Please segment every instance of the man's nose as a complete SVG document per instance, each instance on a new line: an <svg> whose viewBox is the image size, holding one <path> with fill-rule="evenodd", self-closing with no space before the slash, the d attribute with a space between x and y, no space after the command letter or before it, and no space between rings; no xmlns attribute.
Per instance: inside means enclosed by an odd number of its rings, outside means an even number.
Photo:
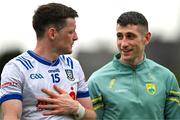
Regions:
<svg viewBox="0 0 180 120"><path fill-rule="evenodd" d="M78 40L78 37L76 32L74 32L73 40L75 41Z"/></svg>
<svg viewBox="0 0 180 120"><path fill-rule="evenodd" d="M124 47L128 46L128 40L124 37L121 41L121 46Z"/></svg>

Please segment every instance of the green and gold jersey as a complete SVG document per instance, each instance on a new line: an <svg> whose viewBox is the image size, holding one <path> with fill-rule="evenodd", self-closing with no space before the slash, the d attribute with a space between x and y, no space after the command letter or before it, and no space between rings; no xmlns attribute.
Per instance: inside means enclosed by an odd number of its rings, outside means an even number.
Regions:
<svg viewBox="0 0 180 120"><path fill-rule="evenodd" d="M146 58L139 64L134 68L126 64L120 63L118 56L115 56L113 60L107 64L97 71L92 74L88 81L88 85L91 98L92 98L93 106L96 111L98 120L118 120L122 119L133 120L153 120L172 119L176 119L180 120L180 92L179 88L178 83L173 73L166 68L156 63L151 60Z"/></svg>

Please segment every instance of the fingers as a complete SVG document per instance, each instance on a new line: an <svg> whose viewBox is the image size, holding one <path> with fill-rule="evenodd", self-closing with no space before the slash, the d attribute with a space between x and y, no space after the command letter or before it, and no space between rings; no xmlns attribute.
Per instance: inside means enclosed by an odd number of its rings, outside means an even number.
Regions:
<svg viewBox="0 0 180 120"><path fill-rule="evenodd" d="M57 98L59 95L60 94L67 94L67 92L56 85L53 86L55 90L59 93L59 94L53 92L52 90L49 90L45 88L43 88L40 90L49 96L49 97L53 98Z"/></svg>
<svg viewBox="0 0 180 120"><path fill-rule="evenodd" d="M60 106L52 104L48 104L46 105L38 105L38 109L43 110L43 109L46 110L54 110Z"/></svg>
<svg viewBox="0 0 180 120"><path fill-rule="evenodd" d="M37 106L38 110L50 110L58 108L58 105L56 105L57 101L58 100L50 98L44 97L39 97L37 98L38 100L38 105Z"/></svg>
<svg viewBox="0 0 180 120"><path fill-rule="evenodd" d="M42 88L41 91L48 95L50 98L56 98L60 95L56 93L55 93L51 90L45 89L47 88Z"/></svg>
<svg viewBox="0 0 180 120"><path fill-rule="evenodd" d="M42 111L43 110L49 110L44 112L43 111L43 115L47 116L50 115L55 115L60 114L59 109L58 111L59 106L57 105L51 104L47 104L49 105L38 105L38 110Z"/></svg>
<svg viewBox="0 0 180 120"><path fill-rule="evenodd" d="M47 116L50 115L60 115L60 114L59 110L53 110L44 112L43 111L43 115Z"/></svg>
<svg viewBox="0 0 180 120"><path fill-rule="evenodd" d="M60 94L67 94L67 92L56 85L54 85L54 89Z"/></svg>
<svg viewBox="0 0 180 120"><path fill-rule="evenodd" d="M39 97L37 98L39 102L40 101L42 103L52 104L57 102L57 100L55 99L50 98L46 97Z"/></svg>
<svg viewBox="0 0 180 120"><path fill-rule="evenodd" d="M48 97L39 97L37 98L39 102L40 103L44 103L42 104L38 104L37 106L39 111L40 110L48 110L44 112L43 111L43 115L52 115L65 114L69 112L69 109L66 105L66 104L71 104L69 105L67 106L72 106L71 105L72 99L66 91L55 85L53 86L56 92L54 92L51 90L45 88L44 87L41 91L48 95ZM68 101L70 101L71 99L71 102L69 103L65 103Z"/></svg>

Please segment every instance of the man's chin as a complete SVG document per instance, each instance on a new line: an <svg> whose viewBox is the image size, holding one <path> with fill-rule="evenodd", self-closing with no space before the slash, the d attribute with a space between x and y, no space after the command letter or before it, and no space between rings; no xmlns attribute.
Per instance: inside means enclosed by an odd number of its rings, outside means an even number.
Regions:
<svg viewBox="0 0 180 120"><path fill-rule="evenodd" d="M122 60L128 62L126 61L131 61L131 56L122 56Z"/></svg>

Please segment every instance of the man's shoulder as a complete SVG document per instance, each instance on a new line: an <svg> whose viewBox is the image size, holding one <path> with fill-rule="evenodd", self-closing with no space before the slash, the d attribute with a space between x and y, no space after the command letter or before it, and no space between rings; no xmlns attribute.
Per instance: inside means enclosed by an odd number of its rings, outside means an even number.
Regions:
<svg viewBox="0 0 180 120"><path fill-rule="evenodd" d="M97 70L94 72L97 73L108 71L113 68L115 68L113 66L113 62L111 61L107 63L101 67Z"/></svg>
<svg viewBox="0 0 180 120"><path fill-rule="evenodd" d="M77 63L79 63L79 61L75 58L69 55L60 55L59 58L63 61L69 61Z"/></svg>
<svg viewBox="0 0 180 120"><path fill-rule="evenodd" d="M27 73L25 72L30 71L34 69L39 68L37 67L43 63L45 62L38 56L34 54L30 51L28 51L30 50L26 51L15 57L9 61L6 65L7 68L13 68L24 73ZM43 68L42 66L41 68Z"/></svg>
<svg viewBox="0 0 180 120"><path fill-rule="evenodd" d="M114 68L113 63L111 60L110 62L109 62L94 72L93 73L90 77L90 79L93 78L91 79L98 78L102 78L108 75L110 71L112 73Z"/></svg>
<svg viewBox="0 0 180 120"><path fill-rule="evenodd" d="M26 52L24 52L19 55L14 57L7 62L6 65L13 64L18 64L19 62L18 61L19 59L23 59L23 60L27 59L26 56Z"/></svg>
<svg viewBox="0 0 180 120"><path fill-rule="evenodd" d="M80 66L80 64L78 60L73 57L69 55L60 55L59 58L62 63L66 65L71 67L72 69Z"/></svg>
<svg viewBox="0 0 180 120"><path fill-rule="evenodd" d="M156 71L160 71L164 73L172 74L172 72L168 69L170 68L168 68L163 65L161 65L161 64L156 62L156 61L150 59L146 59L148 60L145 62L147 62L150 69L156 69Z"/></svg>
<svg viewBox="0 0 180 120"><path fill-rule="evenodd" d="M79 61L70 55L68 54L62 54L64 55L59 55L60 58L64 59L64 60L69 58L76 61Z"/></svg>
<svg viewBox="0 0 180 120"><path fill-rule="evenodd" d="M23 66L27 68L31 68L33 65L32 64L34 60L27 52L28 51L24 52L21 54L13 58L10 62L12 62L12 63L17 65L18 66Z"/></svg>
<svg viewBox="0 0 180 120"><path fill-rule="evenodd" d="M3 69L2 74L2 75L9 74L14 74L21 69L24 71L23 66L24 65L25 66L30 63L26 62L28 61L24 62L26 61L22 61L25 59L26 60L26 59L24 54L26 53L23 53L13 58L6 63Z"/></svg>

